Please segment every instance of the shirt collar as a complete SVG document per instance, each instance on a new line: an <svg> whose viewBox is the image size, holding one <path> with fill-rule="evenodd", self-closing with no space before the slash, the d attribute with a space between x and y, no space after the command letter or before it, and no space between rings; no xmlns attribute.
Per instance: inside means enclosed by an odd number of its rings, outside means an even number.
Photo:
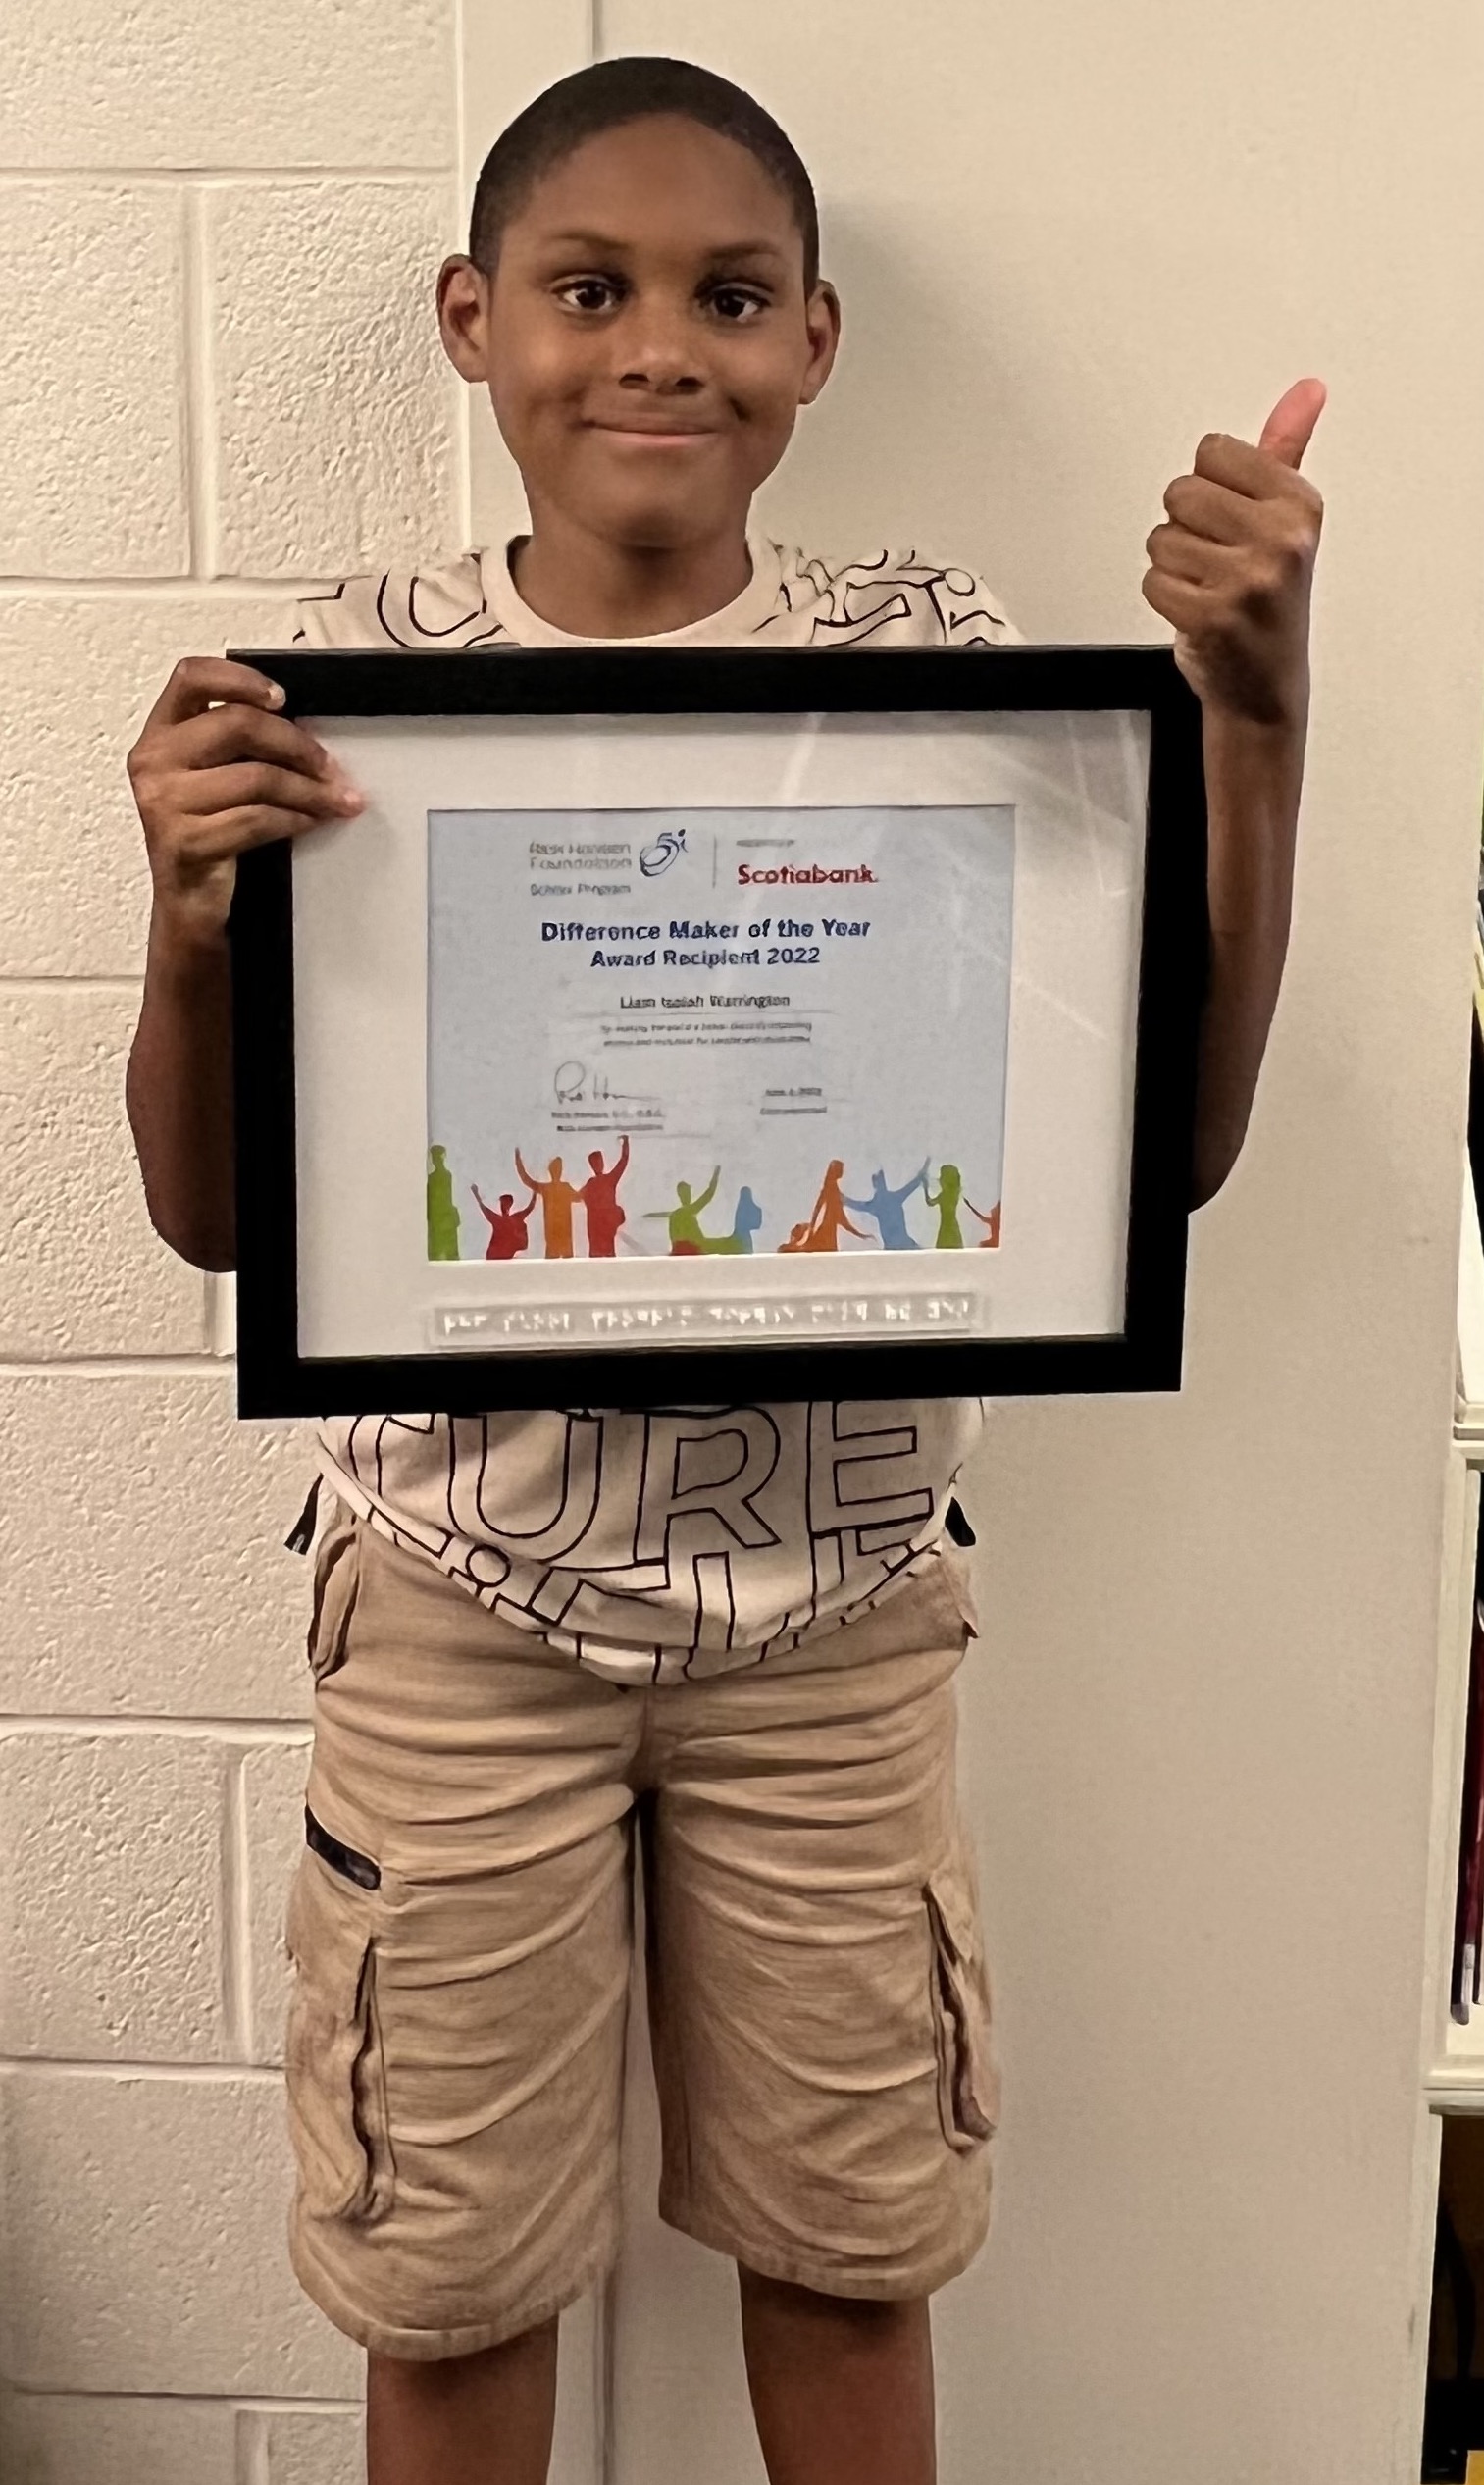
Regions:
<svg viewBox="0 0 1484 2485"><path fill-rule="evenodd" d="M672 631L629 637L593 638L564 631L534 612L517 593L510 569L511 541L479 553L482 586L488 610L519 646L584 647L605 646L666 647L693 645L735 645L754 632L775 611L781 581L781 560L777 545L749 528L746 538L752 573L740 595L719 610Z"/></svg>

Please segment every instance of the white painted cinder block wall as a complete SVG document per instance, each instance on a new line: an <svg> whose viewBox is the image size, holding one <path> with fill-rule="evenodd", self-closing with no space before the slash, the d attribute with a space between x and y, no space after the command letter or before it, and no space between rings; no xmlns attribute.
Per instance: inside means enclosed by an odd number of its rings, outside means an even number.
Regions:
<svg viewBox="0 0 1484 2485"><path fill-rule="evenodd" d="M459 228L476 152L525 97L600 47L685 49L758 84L810 155L848 306L846 363L769 503L826 548L903 532L984 564L1030 634L1153 636L1136 583L1160 489L1209 424L1249 425L1306 367L1335 389L1312 460L1331 497L1318 608L1317 697L1295 950L1256 1129L1236 1182L1197 1226L1188 1386L1179 1402L1004 1408L974 1478L988 1630L965 1686L968 1777L998 1967L1007 2101L996 2246L943 2311L946 2480L1011 2485L1097 2474L1114 2485L1404 2484L1414 2474L1434 2135L1420 2106L1421 1930L1484 640L1481 22L1465 0L1357 19L1346 0L1173 12L1164 0L338 0L334 8L58 0L0 18L0 2371L12 2386L3 2485L352 2485L358 2361L298 2301L283 2263L278 1925L306 1737L299 1566L275 1554L301 1491L300 1445L232 1424L220 1305L147 1234L119 1095L139 965L145 891L120 754L175 654L253 637L292 592L371 557L494 532L518 504L486 424L471 440L433 351L426 279ZM629 2242L613 2306L611 2485L757 2485L725 2269L653 2223L652 2122L637 2083ZM577 2326L563 2416L562 2485L592 2485L592 2335Z"/></svg>
<svg viewBox="0 0 1484 2485"><path fill-rule="evenodd" d="M176 656L265 637L291 595L373 560L468 540L463 396L435 346L430 279L464 217L456 0L341 0L331 8L61 0L0 17L0 2477L16 2485L346 2485L360 2473L359 2356L299 2300L282 2250L287 2168L278 2063L285 1980L279 1932L305 1779L304 1567L280 1548L308 1481L304 1439L233 1421L229 1304L158 1246L144 1216L121 1105L124 1061L136 1007L148 891L122 757ZM588 2475L580 2352L561 2472Z"/></svg>

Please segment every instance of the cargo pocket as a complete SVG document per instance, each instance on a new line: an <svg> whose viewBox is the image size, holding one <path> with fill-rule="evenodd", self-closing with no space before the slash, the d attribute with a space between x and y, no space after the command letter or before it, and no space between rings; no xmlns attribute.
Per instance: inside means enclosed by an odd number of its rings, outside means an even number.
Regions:
<svg viewBox="0 0 1484 2485"><path fill-rule="evenodd" d="M999 2114L999 2084L993 2044L991 1993L979 1924L972 1861L960 1830L948 1854L925 1884L924 1894L931 1935L932 1986L937 2050L940 2116L948 2145L961 2151L971 2150L992 2137Z"/></svg>
<svg viewBox="0 0 1484 2485"><path fill-rule="evenodd" d="M360 1522L344 1505L335 1501L315 1557L312 1611L307 1639L307 1657L314 1680L317 1683L338 1668L344 1659L348 1631L356 1596L361 1566Z"/></svg>
<svg viewBox="0 0 1484 2485"><path fill-rule="evenodd" d="M294 1976L285 2035L285 2075L289 2119L305 2209L311 2216L373 2223L391 2207L395 2173L389 2132L384 2057L377 1993L377 1950L367 1893L338 1879L316 1855L303 1854L290 1890L285 1938Z"/></svg>

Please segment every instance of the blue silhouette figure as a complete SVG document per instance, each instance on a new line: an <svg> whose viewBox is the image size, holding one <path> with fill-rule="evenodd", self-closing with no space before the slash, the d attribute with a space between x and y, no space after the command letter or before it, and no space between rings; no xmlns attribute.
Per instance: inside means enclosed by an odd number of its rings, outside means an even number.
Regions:
<svg viewBox="0 0 1484 2485"><path fill-rule="evenodd" d="M740 1189L736 1206L732 1232L724 1236L702 1238L701 1249L706 1254L752 1254L753 1238L763 1223L763 1214L748 1186Z"/></svg>
<svg viewBox="0 0 1484 2485"><path fill-rule="evenodd" d="M876 1223L882 1248L890 1250L917 1249L919 1245L908 1232L903 1212L905 1203L918 1188L925 1188L930 1161L925 1161L917 1175L896 1191L888 1188L884 1171L880 1167L873 1173L871 1195L867 1200L844 1199L844 1208L871 1218Z"/></svg>

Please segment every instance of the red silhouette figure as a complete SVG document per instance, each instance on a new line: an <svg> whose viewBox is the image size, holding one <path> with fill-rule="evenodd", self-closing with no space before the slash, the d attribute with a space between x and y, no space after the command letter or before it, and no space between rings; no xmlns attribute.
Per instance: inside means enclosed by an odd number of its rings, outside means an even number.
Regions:
<svg viewBox="0 0 1484 2485"><path fill-rule="evenodd" d="M619 1155L612 1166L605 1168L600 1151L589 1154L590 1177L577 1192L585 1207L588 1256L615 1256L618 1231L626 1220L626 1213L617 1197L618 1185L628 1165L630 1155L630 1140L624 1134Z"/></svg>
<svg viewBox="0 0 1484 2485"><path fill-rule="evenodd" d="M992 1211L987 1214L972 1208L971 1204L965 1202L965 1206L970 1206L971 1212L988 1230L985 1238L978 1248L998 1248L1000 1235L1001 1202L997 1202Z"/></svg>
<svg viewBox="0 0 1484 2485"><path fill-rule="evenodd" d="M569 1258L574 1256L573 1231L573 1208L581 1193L563 1177L563 1159L555 1157L548 1163L548 1178L541 1182L530 1173L517 1148L515 1155L517 1169L521 1177L540 1200L543 1219L543 1256L549 1258Z"/></svg>
<svg viewBox="0 0 1484 2485"><path fill-rule="evenodd" d="M510 1260L527 1249L529 1240L529 1220L536 1202L536 1192L532 1192L524 1208L520 1210L513 1209L513 1194L507 1192L500 1195L498 1210L492 1210L484 1199L477 1185L471 1185L473 1194L490 1229L486 1260Z"/></svg>

